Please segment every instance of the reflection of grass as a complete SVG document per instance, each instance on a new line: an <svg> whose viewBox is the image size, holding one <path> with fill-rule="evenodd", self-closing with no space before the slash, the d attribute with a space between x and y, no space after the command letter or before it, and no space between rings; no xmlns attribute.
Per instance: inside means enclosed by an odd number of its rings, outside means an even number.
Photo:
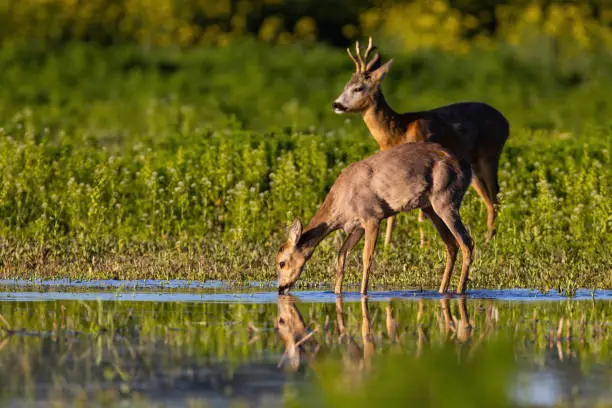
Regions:
<svg viewBox="0 0 612 408"><path fill-rule="evenodd" d="M276 305L194 303L102 302L0 302L0 349L0 394L4 397L15 396L79 398L90 395L118 400L121 396L155 398L155 392L167 389L185 390L184 399L203 386L221 394L232 388L232 395L240 396L241 381L249 381L249 367L256 363L269 379L283 383L285 378L276 366L284 349L272 328L277 312ZM497 342L506 342L519 365L575 370L587 376L591 373L609 374L611 341L609 317L612 313L610 302L504 303L483 300L467 301L464 314L458 301L451 299L447 307L438 301L392 301L387 315L387 303L368 303L371 334L375 350L371 374L365 375L368 402L382 391L401 397L424 398L439 407L429 391L433 386L443 397L464 390L456 399L471 399L477 388L487 386L492 397L507 380L509 353L498 355ZM345 352L345 342L339 338L337 312L334 304L297 304L309 330L319 328L312 338L321 345L317 376L329 400L359 395L357 390L339 388L333 376L337 369L334 362ZM342 308L346 334L361 343L362 308L359 303L345 303ZM388 335L387 316L393 317L396 335ZM460 332L463 317L471 329L467 334Z"/></svg>

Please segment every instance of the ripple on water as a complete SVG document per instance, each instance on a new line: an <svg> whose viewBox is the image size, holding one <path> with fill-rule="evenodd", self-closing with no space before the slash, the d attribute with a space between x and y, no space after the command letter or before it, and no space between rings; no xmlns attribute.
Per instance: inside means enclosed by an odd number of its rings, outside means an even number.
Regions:
<svg viewBox="0 0 612 408"><path fill-rule="evenodd" d="M203 302L252 303L275 303L278 299L274 282L251 282L246 285L234 286L229 282L216 281L158 280L93 280L87 281L59 279L55 280L0 280L0 301L82 300L177 302ZM612 290L600 290L578 289L573 297L567 297L554 290L544 293L534 289L476 289L467 291L466 297L473 299L491 299L511 301L560 301L570 298L574 300L612 300ZM435 291L409 290L370 291L368 298L372 301L385 301L393 298L402 299L434 299L443 297ZM312 290L296 290L291 292L303 302L316 303L335 302L336 296L332 291ZM357 291L347 291L342 294L345 301L357 301L362 297ZM451 292L447 297L458 297Z"/></svg>

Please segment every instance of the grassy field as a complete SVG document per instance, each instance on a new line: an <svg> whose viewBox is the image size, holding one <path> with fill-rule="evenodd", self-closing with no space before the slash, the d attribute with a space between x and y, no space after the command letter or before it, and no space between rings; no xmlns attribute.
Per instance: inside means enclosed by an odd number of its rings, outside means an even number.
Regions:
<svg viewBox="0 0 612 408"><path fill-rule="evenodd" d="M353 70L344 51L323 46L269 46L249 41L223 48L205 48L188 51L126 47L103 49L74 43L48 53L32 48L4 47L0 53L0 259L0 276L5 278L68 277L79 279L105 278L220 279L237 282L275 280L274 254L284 238L284 229L296 214L305 221L314 213L341 168L377 150L360 118L334 116L330 106ZM603 54L575 64L525 58L501 46L492 50L456 55L430 52L398 56L383 90L396 110L421 110L460 100L480 100L491 103L509 117L513 129L500 163L501 197L497 236L491 244L484 245L485 207L470 189L461 213L477 244L471 287L532 287L572 292L576 287L612 288L611 227L612 123L609 119L612 59ZM393 247L385 253L380 246L371 285L395 285L436 288L445 253L431 226L427 225L428 248L419 249L416 213L400 216ZM307 285L330 284L335 249L332 237L321 245L300 281ZM355 260L350 260L347 279L356 281Z"/></svg>

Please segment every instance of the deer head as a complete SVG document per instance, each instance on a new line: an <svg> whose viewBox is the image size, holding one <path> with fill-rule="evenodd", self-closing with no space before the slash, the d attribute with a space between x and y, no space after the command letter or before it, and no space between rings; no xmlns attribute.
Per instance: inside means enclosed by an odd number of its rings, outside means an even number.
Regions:
<svg viewBox="0 0 612 408"><path fill-rule="evenodd" d="M381 83L392 65L393 59L391 59L384 64L380 66L380 55L377 50L373 58L368 62L368 55L376 48L372 43L371 36L366 50L362 57L358 41L355 46L356 56L353 55L348 47L347 52L354 63L356 67L356 71L351 78L346 84L343 91L339 97L332 103L332 107L336 113L340 114L352 112L363 112L375 102L375 97L379 92Z"/></svg>
<svg viewBox="0 0 612 408"><path fill-rule="evenodd" d="M307 259L297 246L303 230L302 224L297 217L289 229L287 241L282 246L278 252L276 258L276 262L279 274L278 279L278 283L279 293L282 293L289 289L297 280L301 274Z"/></svg>

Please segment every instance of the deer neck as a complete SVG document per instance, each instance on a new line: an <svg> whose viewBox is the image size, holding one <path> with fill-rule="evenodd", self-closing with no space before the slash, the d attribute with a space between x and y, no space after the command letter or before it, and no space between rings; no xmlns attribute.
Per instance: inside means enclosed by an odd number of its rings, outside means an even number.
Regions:
<svg viewBox="0 0 612 408"><path fill-rule="evenodd" d="M331 222L327 218L325 209L327 208L325 201L320 209L311 220L303 232L297 245L299 249L306 259L309 259L316 248L325 237L338 228L335 224Z"/></svg>
<svg viewBox="0 0 612 408"><path fill-rule="evenodd" d="M378 89L372 98L371 104L363 113L363 119L370 132L378 144L381 150L383 150L396 145L402 143L406 132L406 126L403 122L402 115L396 112L390 107L380 89Z"/></svg>

